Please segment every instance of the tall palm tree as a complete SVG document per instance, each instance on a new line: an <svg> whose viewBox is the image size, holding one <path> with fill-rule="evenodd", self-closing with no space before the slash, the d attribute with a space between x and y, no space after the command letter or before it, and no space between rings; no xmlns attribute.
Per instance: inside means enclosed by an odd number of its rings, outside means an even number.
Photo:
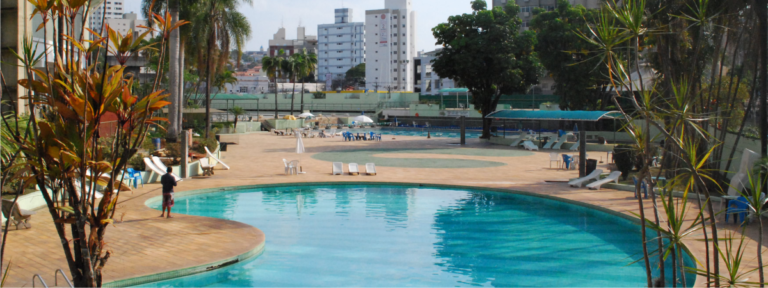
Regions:
<svg viewBox="0 0 768 288"><path fill-rule="evenodd" d="M288 79L290 79L293 84L291 102L291 107L290 112L292 116L294 113L294 103L296 82L297 76L301 74L302 59L301 54L293 54L286 58L283 62L284 69L287 73Z"/></svg>
<svg viewBox="0 0 768 288"><path fill-rule="evenodd" d="M226 84L234 85L238 83L238 80L233 70L226 70L217 74L214 82L214 86L217 90L216 94L212 98L212 100L215 99L218 94L222 91L226 91Z"/></svg>
<svg viewBox="0 0 768 288"><path fill-rule="evenodd" d="M275 85L275 119L278 119L278 86L277 79L282 77L283 72L282 68L283 66L282 62L285 60L281 57L285 52L281 49L278 54L273 57L267 56L263 57L262 62L262 67L266 72L268 77L272 78L273 82Z"/></svg>
<svg viewBox="0 0 768 288"><path fill-rule="evenodd" d="M302 58L303 58L301 70L302 70L302 74L301 78L302 82L301 91L301 110L303 114L304 108L304 85L306 78L310 75L314 74L318 62L316 53L307 53L306 47L302 52Z"/></svg>

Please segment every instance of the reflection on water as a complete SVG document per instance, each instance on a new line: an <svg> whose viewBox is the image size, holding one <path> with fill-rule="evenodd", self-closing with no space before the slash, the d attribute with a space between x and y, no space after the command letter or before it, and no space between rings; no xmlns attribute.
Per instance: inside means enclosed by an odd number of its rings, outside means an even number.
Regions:
<svg viewBox="0 0 768 288"><path fill-rule="evenodd" d="M640 249L638 229L624 220L619 220L572 205L520 195L423 188L386 186L323 186L319 187L283 187L183 197L177 203L181 211L187 211L191 214L237 220L257 227L265 232L267 241L265 253L258 258L215 271L157 283L147 286L272 286L505 286L642 286L645 282L642 264L629 264L637 258Z"/></svg>

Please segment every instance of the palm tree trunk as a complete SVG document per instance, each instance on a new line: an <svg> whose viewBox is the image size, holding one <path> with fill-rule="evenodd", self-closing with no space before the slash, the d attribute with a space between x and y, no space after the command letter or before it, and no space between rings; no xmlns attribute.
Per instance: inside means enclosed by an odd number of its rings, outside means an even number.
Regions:
<svg viewBox="0 0 768 288"><path fill-rule="evenodd" d="M170 60L169 75L170 96L169 101L170 103L169 108L168 119L169 123L166 135L166 140L170 143L177 143L180 127L178 116L181 104L181 97L178 91L179 81L179 40L180 33L178 29L174 29L171 33L169 41L169 56ZM172 26L179 21L179 11L178 0L168 0L169 9L172 19Z"/></svg>
<svg viewBox="0 0 768 288"><path fill-rule="evenodd" d="M278 81L277 83L278 78L276 75L274 79L275 85L275 112L274 110L275 116L274 114L275 119L278 119Z"/></svg>
<svg viewBox="0 0 768 288"><path fill-rule="evenodd" d="M177 117L179 125L180 133L183 129L183 110L187 105L184 95L185 80L184 79L185 71L184 65L185 50L184 52L186 39L180 37L179 46L179 71L178 69L179 76L178 91L180 103Z"/></svg>
<svg viewBox="0 0 768 288"><path fill-rule="evenodd" d="M294 113L294 105L295 91L296 81L296 77L294 74L293 81L292 95L291 102L291 115L295 114Z"/></svg>
<svg viewBox="0 0 768 288"><path fill-rule="evenodd" d="M302 78L301 93L301 98L300 103L301 113L304 113L304 85L305 77Z"/></svg>
<svg viewBox="0 0 768 288"><path fill-rule="evenodd" d="M206 96L205 100L206 118L206 123L205 136L207 140L210 137L211 123L210 109L211 89L212 83L213 63L213 50L215 43L215 28L211 26L207 47L207 62L206 85Z"/></svg>

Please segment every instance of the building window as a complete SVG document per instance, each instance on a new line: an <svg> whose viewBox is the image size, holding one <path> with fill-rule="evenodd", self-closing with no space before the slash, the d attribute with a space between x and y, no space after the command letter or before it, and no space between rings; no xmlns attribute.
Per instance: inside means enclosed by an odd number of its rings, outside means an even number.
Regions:
<svg viewBox="0 0 768 288"><path fill-rule="evenodd" d="M240 94L241 93L247 93L248 91L248 87L239 87Z"/></svg>
<svg viewBox="0 0 768 288"><path fill-rule="evenodd" d="M394 77L394 81L397 81L398 78L396 77Z"/></svg>
<svg viewBox="0 0 768 288"><path fill-rule="evenodd" d="M406 16L404 15L403 14L402 19L406 19Z"/></svg>
<svg viewBox="0 0 768 288"><path fill-rule="evenodd" d="M404 24L402 24L402 27L405 28L407 26Z"/></svg>
<svg viewBox="0 0 768 288"><path fill-rule="evenodd" d="M525 6L527 7L521 7L521 12L526 13L532 12L531 11L531 7L529 6Z"/></svg>

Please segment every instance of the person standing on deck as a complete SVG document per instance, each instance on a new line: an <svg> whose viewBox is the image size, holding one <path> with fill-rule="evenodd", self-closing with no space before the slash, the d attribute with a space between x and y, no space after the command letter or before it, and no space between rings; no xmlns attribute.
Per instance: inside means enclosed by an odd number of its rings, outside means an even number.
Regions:
<svg viewBox="0 0 768 288"><path fill-rule="evenodd" d="M173 218L171 215L171 209L174 205L174 188L177 184L176 180L172 173L172 167L167 167L167 173L161 177L162 191L163 198L162 207L162 213L160 217L165 217L165 212L167 208L167 218Z"/></svg>

